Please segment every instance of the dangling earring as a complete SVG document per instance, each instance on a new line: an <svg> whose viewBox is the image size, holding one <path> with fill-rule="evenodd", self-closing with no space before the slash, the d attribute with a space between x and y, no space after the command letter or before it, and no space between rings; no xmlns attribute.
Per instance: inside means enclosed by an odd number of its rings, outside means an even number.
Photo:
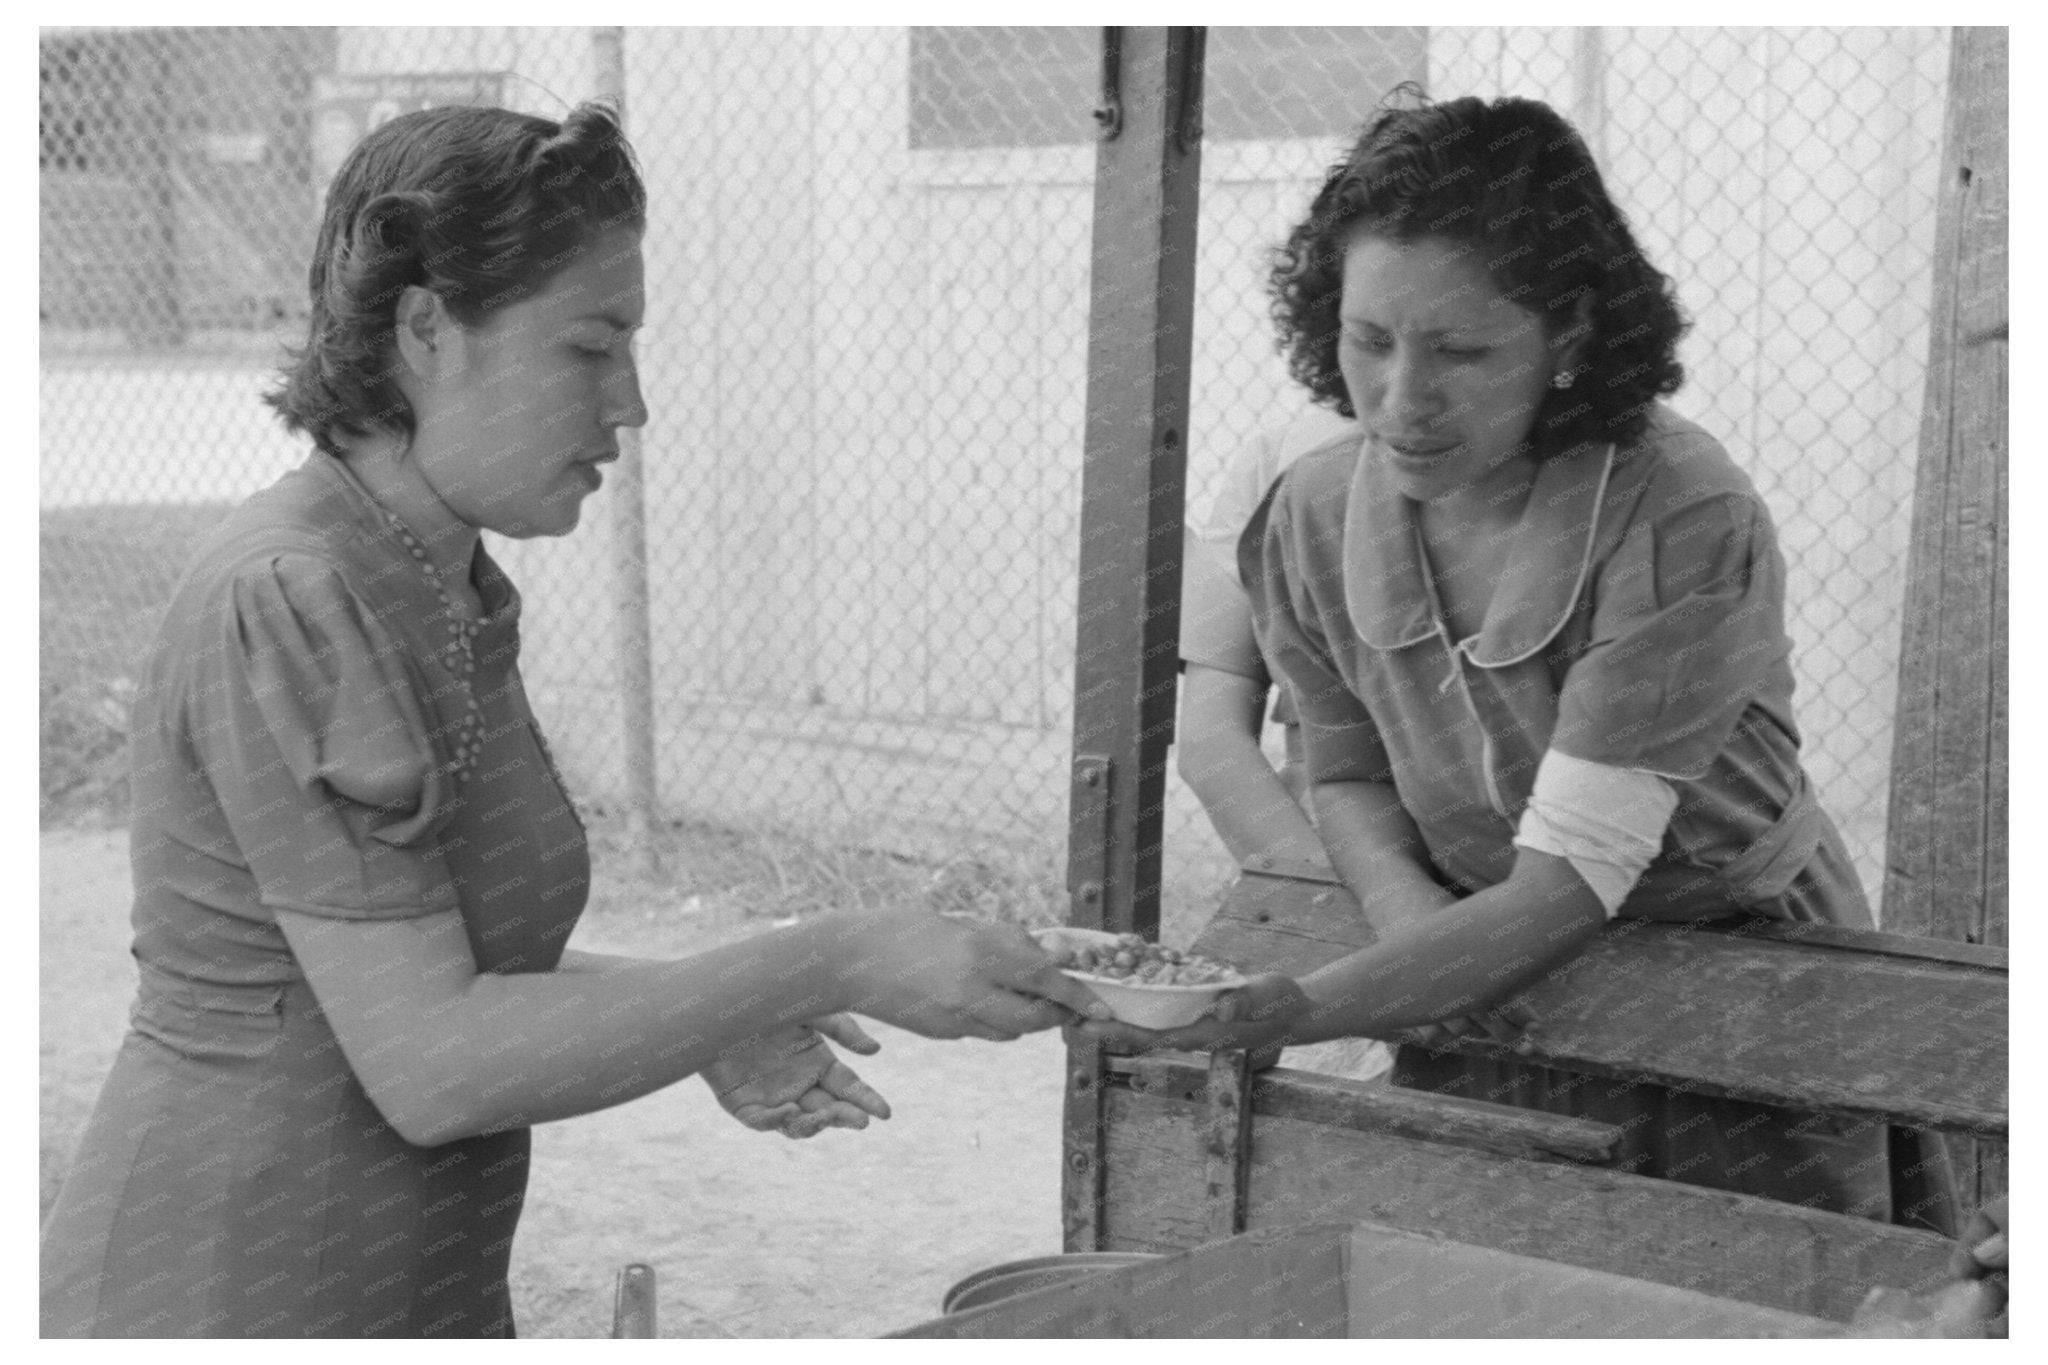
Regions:
<svg viewBox="0 0 2048 1365"><path fill-rule="evenodd" d="M1559 371L1553 378L1550 385L1553 389L1561 391L1570 389L1575 380L1575 372L1571 369L1565 369Z"/></svg>

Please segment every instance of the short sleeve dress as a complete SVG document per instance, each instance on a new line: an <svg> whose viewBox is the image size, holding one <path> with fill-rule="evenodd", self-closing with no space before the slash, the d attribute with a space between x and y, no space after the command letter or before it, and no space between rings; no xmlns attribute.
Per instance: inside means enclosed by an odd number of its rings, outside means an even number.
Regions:
<svg viewBox="0 0 2048 1365"><path fill-rule="evenodd" d="M1184 556L1179 651L1183 664L1196 664L1247 678L1263 687L1273 687L1275 681L1257 646L1237 561L1237 544L1246 526L1277 480L1299 459L1326 446L1341 444L1355 451L1356 424L1330 410L1316 406L1260 432L1231 459L1211 499L1189 518ZM1284 689L1275 689L1270 719L1285 727L1287 766L1297 769L1302 756L1294 714Z"/></svg>
<svg viewBox="0 0 2048 1365"><path fill-rule="evenodd" d="M1864 926L1871 920L1861 888L1800 763L1789 642L1783 626L1784 570L1768 513L1746 476L1705 431L1660 407L1636 446L1580 447L1541 465L1486 618L1475 635L1453 640L1430 589L1412 503L1376 489L1354 447L1331 447L1306 457L1261 510L1241 544L1263 650L1287 680L1300 712L1312 780L1389 782L1420 831L1437 875L1452 889L1471 892L1505 881L1515 858L1513 838L1545 751L1666 777L1680 796L1661 851L1619 911L1624 916L1689 919L1735 912Z"/></svg>
<svg viewBox="0 0 2048 1365"><path fill-rule="evenodd" d="M589 871L585 834L536 728L517 670L519 594L480 545L471 572L485 610L477 622L455 621L379 509L343 462L319 454L235 511L202 550L173 598L134 717L131 841L137 991L130 1026L42 1235L42 1333L51 1336L489 1337L514 1334L506 1274L527 1175L528 1130L515 1129L423 1149L406 1143L382 1118L355 1079L275 920L276 909L346 919L391 919L459 911L482 971L551 971L586 901Z"/></svg>
<svg viewBox="0 0 2048 1365"><path fill-rule="evenodd" d="M1374 487L1354 442L1304 456L1261 507L1238 547L1264 653L1285 680L1298 708L1311 781L1388 783L1418 829L1439 882L1461 896L1504 882L1516 860L1514 837L1545 752L1662 775L1679 795L1659 853L1619 909L1621 916L1689 921L1750 915L1868 927L1871 914L1851 862L1800 763L1789 644L1783 625L1784 570L1767 510L1747 477L1708 433L1660 405L1637 444L1580 447L1542 463L1482 625L1471 637L1454 639L1433 596L1412 502ZM1882 1126L1803 1119L1789 1138L1774 1118L1738 1142L1717 1123L1690 1123L1676 1111L1645 1116L1623 1087L1548 1072L1402 1048L1396 1082L1628 1124L1635 1170L1882 1217L1887 1201Z"/></svg>

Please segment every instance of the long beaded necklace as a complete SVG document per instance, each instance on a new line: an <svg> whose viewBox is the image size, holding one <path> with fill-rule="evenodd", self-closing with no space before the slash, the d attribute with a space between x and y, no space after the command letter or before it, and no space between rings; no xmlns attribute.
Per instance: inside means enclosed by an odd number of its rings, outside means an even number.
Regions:
<svg viewBox="0 0 2048 1365"><path fill-rule="evenodd" d="M387 523L412 556L425 581L433 588L443 606L451 639L441 652L445 663L461 687L465 708L458 732L454 771L458 783L466 784L470 776L470 766L480 750L482 718L474 687L475 664L473 645L480 623L466 617L436 572L424 546L395 514L379 507Z"/></svg>

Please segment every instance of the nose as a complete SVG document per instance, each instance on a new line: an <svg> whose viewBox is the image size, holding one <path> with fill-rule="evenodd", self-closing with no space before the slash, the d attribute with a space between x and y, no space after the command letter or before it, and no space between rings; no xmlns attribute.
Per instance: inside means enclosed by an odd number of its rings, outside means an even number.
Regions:
<svg viewBox="0 0 2048 1365"><path fill-rule="evenodd" d="M1379 406L1382 416L1401 426L1424 424L1442 415L1444 400L1434 359L1420 346L1396 346L1386 363Z"/></svg>
<svg viewBox="0 0 2048 1365"><path fill-rule="evenodd" d="M602 424L607 428L640 428L646 424L649 416L639 383L637 359L629 353L621 366L604 381L603 390Z"/></svg>

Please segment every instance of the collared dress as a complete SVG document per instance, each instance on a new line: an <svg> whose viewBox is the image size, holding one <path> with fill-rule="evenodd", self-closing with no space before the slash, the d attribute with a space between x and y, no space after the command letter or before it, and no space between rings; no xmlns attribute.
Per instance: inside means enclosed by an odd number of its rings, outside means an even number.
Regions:
<svg viewBox="0 0 2048 1365"><path fill-rule="evenodd" d="M527 1177L529 1134L524 1127L420 1149L387 1125L355 1078L276 921L276 909L359 921L459 911L481 971L552 970L588 896L589 859L583 828L547 754L518 676L519 593L480 545L471 572L485 610L465 653L451 614L345 464L319 453L235 511L200 552L171 602L134 715L131 850L137 989L130 1025L42 1234L42 1333L53 1336L475 1337L514 1334L506 1274ZM378 809L336 794L376 790L395 773L410 774L403 796ZM545 1043L536 1024L511 1018L505 1036Z"/></svg>
<svg viewBox="0 0 2048 1365"><path fill-rule="evenodd" d="M1542 462L1477 633L1454 639L1433 593L1414 503L1375 484L1354 442L1305 455L1276 486L1240 541L1240 568L1252 594L1261 647L1295 698L1311 781L1389 783L1420 834L1433 876L1457 895L1505 882L1516 858L1515 835L1545 752L1665 778L1678 796L1660 851L1618 909L1621 916L1690 921L1746 915L1869 927L1870 909L1840 838L1801 766L1784 606L1785 572L1768 511L1749 479L1706 431L1659 405L1638 443L1579 447ZM1884 1167L1861 1167L1882 1126L1812 1118L1785 1144L1722 1141L1705 1158L1666 1130L1688 1131L1675 1111L1644 1117L1645 1093L1600 1106L1576 1077L1403 1049L1396 1083L1630 1123L1632 1169L1882 1217L1887 1203Z"/></svg>
<svg viewBox="0 0 2048 1365"><path fill-rule="evenodd" d="M1357 424L1324 407L1312 407L1284 423L1262 430L1227 464L1219 484L1203 509L1190 517L1184 558L1179 650L1182 661L1230 673L1275 690L1269 718L1285 728L1285 781L1302 757L1296 719L1284 687L1277 687L1253 636L1237 564L1237 546L1244 529L1282 473L1305 454L1349 440L1346 448L1356 452Z"/></svg>

